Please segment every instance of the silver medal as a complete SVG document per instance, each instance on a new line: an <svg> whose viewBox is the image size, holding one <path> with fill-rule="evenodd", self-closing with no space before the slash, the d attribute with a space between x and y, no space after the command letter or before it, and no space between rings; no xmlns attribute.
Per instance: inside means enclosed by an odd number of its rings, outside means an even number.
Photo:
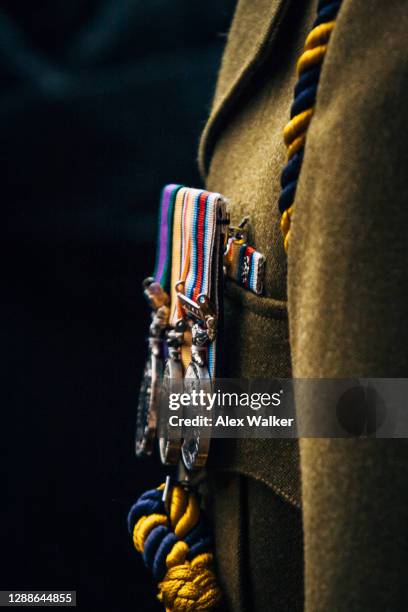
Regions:
<svg viewBox="0 0 408 612"><path fill-rule="evenodd" d="M203 294L199 295L196 302L188 298L179 290L178 296L183 310L187 318L192 322L191 331L192 335L191 362L186 370L184 383L185 391L191 394L195 390L201 397L205 397L212 392L212 385L208 365L208 345L215 340L216 330L216 317L207 296ZM204 467L209 453L211 430L211 425L203 425L184 428L182 450L182 459L186 469L190 471ZM192 413L187 416L202 424L204 418L209 418L205 400L198 405L192 408Z"/></svg>
<svg viewBox="0 0 408 612"><path fill-rule="evenodd" d="M183 343L185 327L184 321L181 318L175 325L173 329L168 330L166 339L168 350L168 357L164 369L162 393L163 402L160 407L159 444L160 457L163 465L175 465L179 460L181 443L182 431L181 427L173 426L170 427L168 420L169 414L168 403L168 399L171 393L181 393L183 386L183 369L181 359L181 347Z"/></svg>
<svg viewBox="0 0 408 612"><path fill-rule="evenodd" d="M169 311L168 304L169 300L168 296L161 286L150 277L144 281L144 292L152 309L152 319L149 331L148 347L149 352L144 371L139 393L137 416L135 444L135 451L137 456L149 455L153 452L157 426L157 409L159 393L163 374L163 346L164 334L168 324Z"/></svg>

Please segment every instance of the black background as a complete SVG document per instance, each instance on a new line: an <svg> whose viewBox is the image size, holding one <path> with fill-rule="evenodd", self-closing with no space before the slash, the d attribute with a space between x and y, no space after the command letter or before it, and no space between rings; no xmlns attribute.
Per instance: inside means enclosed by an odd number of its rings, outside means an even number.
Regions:
<svg viewBox="0 0 408 612"><path fill-rule="evenodd" d="M2 233L2 270L3 300L2 329L4 390L2 408L1 501L1 589L77 589L78 607L83 610L156 610L153 585L127 534L125 520L130 505L143 490L157 485L164 476L156 460L138 463L132 453L137 392L144 356L148 317L141 293L141 280L152 272L157 208L161 186L170 181L200 186L196 165L197 139L208 112L218 65L233 7L233 0L209 0L203 4L184 0L65 0L50 0L30 3L6 0L0 9L0 106L1 198L5 221Z"/></svg>

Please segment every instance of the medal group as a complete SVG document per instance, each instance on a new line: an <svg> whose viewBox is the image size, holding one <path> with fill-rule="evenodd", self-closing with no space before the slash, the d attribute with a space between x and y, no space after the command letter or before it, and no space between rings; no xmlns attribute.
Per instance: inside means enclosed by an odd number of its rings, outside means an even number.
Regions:
<svg viewBox="0 0 408 612"><path fill-rule="evenodd" d="M237 227L230 226L226 199L220 194L171 184L163 189L160 210L156 265L153 276L144 280L144 293L151 307L151 320L148 342L148 355L139 396L136 441L136 455L151 455L158 440L161 462L166 465L177 465L181 459L187 472L204 467L208 455L210 439L209 431L203 436L198 428L183 431L173 427L158 430L158 411L160 394L165 397L174 389L211 391L211 383L217 372L217 347L222 311L222 299L225 275L258 294L262 292L265 258L246 243L246 219Z"/></svg>

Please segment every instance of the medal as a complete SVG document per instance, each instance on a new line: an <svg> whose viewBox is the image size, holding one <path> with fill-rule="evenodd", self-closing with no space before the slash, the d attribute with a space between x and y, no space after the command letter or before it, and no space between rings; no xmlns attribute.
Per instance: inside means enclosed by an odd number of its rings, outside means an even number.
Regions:
<svg viewBox="0 0 408 612"><path fill-rule="evenodd" d="M145 367L139 394L135 447L137 456L148 455L152 454L157 424L157 403L163 371L163 339L165 330L168 324L169 310L169 296L153 278L147 278L144 282L145 292L152 309L152 320L149 330L148 346L149 352Z"/></svg>
<svg viewBox="0 0 408 612"><path fill-rule="evenodd" d="M183 320L178 320L174 327L168 330L166 339L168 351L168 356L165 366L163 380L163 398L166 399L174 392L179 393L182 385L183 377L183 369L181 359L181 350L185 328ZM166 422L160 427L159 448L161 461L165 465L176 465L179 460L182 432L180 427L169 427ZM168 411L163 407L161 411L161 415L163 419L168 415Z"/></svg>
<svg viewBox="0 0 408 612"><path fill-rule="evenodd" d="M157 421L158 397L163 377L164 349L164 339L169 320L169 311L170 299L168 294L170 279L171 236L169 232L169 227L172 223L175 197L179 189L179 185L169 185L163 189L160 210L160 219L157 249L157 257L154 276L146 279L143 284L144 294L151 308L152 316L148 339L148 355L140 387L137 411L136 433L135 440L135 452L138 457L152 454L156 437Z"/></svg>
<svg viewBox="0 0 408 612"><path fill-rule="evenodd" d="M180 314L175 286L188 265L189 251L185 237L189 234L189 221L191 210L191 190L182 186L176 194L171 228L168 229L172 238L171 269L171 277L170 281L171 289L170 314L169 327L166 333L167 358L164 369L163 384L163 399L168 398L172 392L180 392L183 381L183 372L182 353L184 342L185 324ZM163 405L160 412L161 418L159 440L159 450L161 460L164 465L175 465L179 462L182 436L182 431L180 427L168 426L168 411L167 406Z"/></svg>
<svg viewBox="0 0 408 612"><path fill-rule="evenodd" d="M191 343L185 354L186 366L184 381L186 392L197 391L211 392L213 379L216 369L216 344L217 328L219 320L222 285L222 263L228 219L225 199L219 194L202 191L195 194L190 229L190 255L188 269L176 287L178 303L190 335ZM203 429L192 427L184 430L181 452L183 461L187 471L204 467L208 455L210 442L210 428ZM205 410L205 406L199 406L198 411Z"/></svg>
<svg viewBox="0 0 408 612"><path fill-rule="evenodd" d="M191 394L193 391L209 393L212 393L212 384L207 362L208 338L206 331L196 322L192 328L192 360L186 371L185 378L185 391ZM204 467L208 456L210 444L211 431L211 427L202 428L194 427L184 431L184 438L182 448L182 456L183 462L187 470L198 469ZM205 405L199 407L197 411L198 416L203 416L202 414L206 409ZM197 416L192 413L192 417Z"/></svg>

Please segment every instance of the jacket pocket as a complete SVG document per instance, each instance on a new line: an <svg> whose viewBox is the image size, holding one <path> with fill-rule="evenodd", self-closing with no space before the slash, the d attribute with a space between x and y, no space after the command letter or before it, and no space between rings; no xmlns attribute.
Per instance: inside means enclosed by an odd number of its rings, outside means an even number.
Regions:
<svg viewBox="0 0 408 612"><path fill-rule="evenodd" d="M267 297L259 297L232 283L228 283L226 288L224 322L224 328L221 334L219 345L221 355L219 377L226 378L257 379L290 378L291 374L286 302ZM265 484L284 500L295 506L300 506L299 453L297 439L213 439L211 445L208 466L209 470L233 472L250 477Z"/></svg>
<svg viewBox="0 0 408 612"><path fill-rule="evenodd" d="M224 311L224 324L220 340L221 365L220 372L222 377L241 378L291 378L290 351L288 333L287 308L286 302L267 297L257 296L230 282L226 285Z"/></svg>

